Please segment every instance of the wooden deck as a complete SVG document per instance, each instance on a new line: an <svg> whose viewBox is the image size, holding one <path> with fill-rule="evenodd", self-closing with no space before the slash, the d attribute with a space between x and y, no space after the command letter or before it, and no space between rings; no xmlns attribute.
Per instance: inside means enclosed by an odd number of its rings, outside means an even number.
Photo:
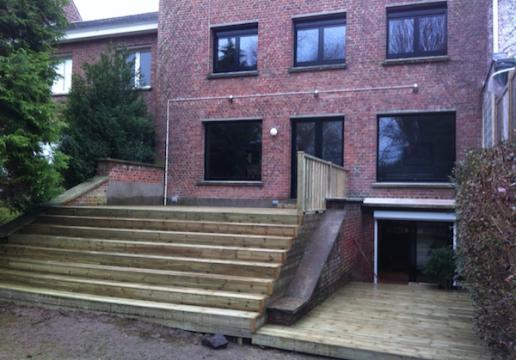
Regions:
<svg viewBox="0 0 516 360"><path fill-rule="evenodd" d="M360 359L416 359L463 360L490 359L486 351L474 331L472 318L473 308L467 293L442 291L427 285L375 285L367 283L351 283L341 289L325 302L313 310L293 326L264 325L253 337L253 344L350 360Z"/></svg>

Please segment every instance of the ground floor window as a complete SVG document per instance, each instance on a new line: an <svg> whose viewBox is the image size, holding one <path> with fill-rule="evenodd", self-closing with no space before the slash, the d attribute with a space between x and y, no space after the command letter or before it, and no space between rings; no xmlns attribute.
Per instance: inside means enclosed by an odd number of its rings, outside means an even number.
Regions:
<svg viewBox="0 0 516 360"><path fill-rule="evenodd" d="M428 114L410 114L379 116L378 125L377 180L381 182L449 182L455 160L455 113L430 113Z"/></svg>
<svg viewBox="0 0 516 360"><path fill-rule="evenodd" d="M229 121L205 122L205 180L234 181L261 181L262 135L262 126L261 121Z"/></svg>
<svg viewBox="0 0 516 360"><path fill-rule="evenodd" d="M429 260L434 249L453 246L453 223L445 222L405 221L383 220L378 221L378 272L380 282L398 282L402 283L413 282L424 282L428 281L423 274L423 270Z"/></svg>

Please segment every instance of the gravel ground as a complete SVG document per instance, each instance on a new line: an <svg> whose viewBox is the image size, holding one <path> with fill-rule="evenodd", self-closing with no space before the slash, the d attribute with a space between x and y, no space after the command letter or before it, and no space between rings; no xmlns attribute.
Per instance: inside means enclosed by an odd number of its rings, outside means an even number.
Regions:
<svg viewBox="0 0 516 360"><path fill-rule="evenodd" d="M16 305L11 303L0 302L0 360L36 359L41 360L119 360L147 359L194 360L201 359L224 360L322 360L323 358L270 349L264 349L246 344L241 345L231 342L226 350L211 350L201 345L201 334L193 333L169 328L137 320L115 316L74 311L53 310Z"/></svg>

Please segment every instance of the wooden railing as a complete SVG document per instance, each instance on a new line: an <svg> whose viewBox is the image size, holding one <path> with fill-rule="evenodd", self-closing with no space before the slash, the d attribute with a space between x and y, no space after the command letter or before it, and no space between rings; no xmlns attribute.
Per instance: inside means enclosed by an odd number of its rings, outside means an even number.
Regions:
<svg viewBox="0 0 516 360"><path fill-rule="evenodd" d="M342 167L307 154L301 151L297 153L297 207L299 211L304 213L322 211L326 210L326 199L331 198L341 198L345 197L347 190L347 171Z"/></svg>

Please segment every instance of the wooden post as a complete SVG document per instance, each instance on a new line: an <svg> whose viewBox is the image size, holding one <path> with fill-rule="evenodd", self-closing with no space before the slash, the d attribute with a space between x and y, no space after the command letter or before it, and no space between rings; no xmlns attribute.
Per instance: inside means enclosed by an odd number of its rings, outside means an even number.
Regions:
<svg viewBox="0 0 516 360"><path fill-rule="evenodd" d="M305 212L306 207L305 206L305 172L306 170L305 165L305 161L304 152L298 151L297 154L297 206L298 212L302 213Z"/></svg>

